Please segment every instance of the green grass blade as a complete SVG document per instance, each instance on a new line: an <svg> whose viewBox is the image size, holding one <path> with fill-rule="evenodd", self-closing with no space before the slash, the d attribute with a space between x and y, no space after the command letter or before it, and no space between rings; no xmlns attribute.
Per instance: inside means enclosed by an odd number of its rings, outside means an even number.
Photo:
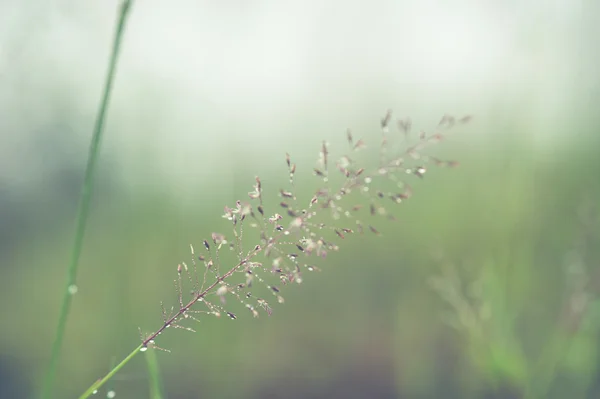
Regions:
<svg viewBox="0 0 600 399"><path fill-rule="evenodd" d="M93 131L83 185L81 192L74 243L72 248L71 257L67 272L67 285L64 291L59 317L49 363L42 388L40 397L44 399L51 398L56 374L56 370L61 349L73 294L73 287L76 287L76 280L78 268L78 262L80 257L89 211L95 169L99 153L100 144L107 110L114 79L119 51L128 14L131 7L132 0L124 0L121 5L118 22L114 38L104 90Z"/></svg>
<svg viewBox="0 0 600 399"><path fill-rule="evenodd" d="M124 359L116 366L111 370L102 378L98 380L89 387L78 399L85 399L96 393L98 389L104 385L111 378L124 366L136 355L145 347L141 344L136 348Z"/></svg>
<svg viewBox="0 0 600 399"><path fill-rule="evenodd" d="M150 399L164 399L158 361L155 350L148 350L145 354L146 361L148 370L149 381Z"/></svg>

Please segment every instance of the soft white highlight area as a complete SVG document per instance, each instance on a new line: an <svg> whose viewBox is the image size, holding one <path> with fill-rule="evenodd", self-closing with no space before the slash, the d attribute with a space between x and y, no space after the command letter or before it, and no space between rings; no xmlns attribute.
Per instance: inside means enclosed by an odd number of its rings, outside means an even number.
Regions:
<svg viewBox="0 0 600 399"><path fill-rule="evenodd" d="M233 1L221 2L182 0L171 2L149 0L135 2L127 32L110 112L104 150L119 166L122 178L138 183L163 177L182 190L191 180L201 182L214 176L216 163L229 158L235 163L235 151L256 154L256 163L279 164L281 159L264 155L275 149L282 154L299 145L342 133L347 126L367 126L389 107L424 123L444 113L473 113L480 116L512 110L527 117L532 137L546 145L554 135L549 127L572 111L580 90L590 90L594 56L588 54L593 34L582 2L552 1L486 2L467 0L448 2L440 0L407 1L385 0L372 2L346 1L298 2ZM66 158L83 162L104 75L118 1L93 2L25 0L0 3L0 178L17 185L33 183ZM58 149L40 147L40 136L58 135L69 144ZM19 155L27 152L27 162Z"/></svg>

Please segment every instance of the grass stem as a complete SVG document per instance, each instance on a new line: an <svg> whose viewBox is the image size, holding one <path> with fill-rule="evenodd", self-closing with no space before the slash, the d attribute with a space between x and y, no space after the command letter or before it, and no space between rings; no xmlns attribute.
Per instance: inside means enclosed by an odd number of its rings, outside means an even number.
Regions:
<svg viewBox="0 0 600 399"><path fill-rule="evenodd" d="M76 231L67 272L67 284L64 292L49 363L46 372L40 396L43 399L51 399L55 380L57 367L73 295L76 289L76 280L80 256L89 213L94 174L98 158L102 134L116 70L118 55L128 14L131 7L132 0L123 0L119 11L118 22L115 33L104 90L94 126L80 199L76 225Z"/></svg>

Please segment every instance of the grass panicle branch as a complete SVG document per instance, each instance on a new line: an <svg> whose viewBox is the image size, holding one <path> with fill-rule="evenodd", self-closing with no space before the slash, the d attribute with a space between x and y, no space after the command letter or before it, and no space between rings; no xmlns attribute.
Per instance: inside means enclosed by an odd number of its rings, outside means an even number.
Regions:
<svg viewBox="0 0 600 399"><path fill-rule="evenodd" d="M409 179L423 180L430 164L441 167L455 167L459 163L441 159L422 152L427 148L442 141L449 130L470 120L469 116L458 119L446 114L431 135L423 131L414 136L411 132L412 122L408 118L396 120L395 132L391 132L393 114L389 110L381 120L381 140L378 164L372 168L364 168L359 160L367 143L361 139L356 140L349 129L346 135L349 152L332 163L328 143L322 143L316 167L311 171L317 179L317 189L313 192L298 191L295 182L297 167L288 153L285 157L290 187L277 189L265 198L262 181L257 176L247 201L238 200L233 207L225 206L223 215L232 229L230 236L215 232L201 244L201 254L191 245L191 265L183 262L177 266L175 280L176 304L168 310L161 302L162 325L152 333L144 334L140 331L142 343L120 363L120 367L138 353L152 349L169 350L157 346L158 337L170 327L195 332L187 323L191 321L198 321L201 314L237 319L236 306L247 310L254 318L264 313L270 316L273 311L271 295L277 303L285 302L282 294L283 286L303 283L304 274L321 270L317 264L330 253L338 251L342 240L352 233L381 235L377 220L396 221L393 213L388 210L388 204L398 205L412 197L413 189ZM81 398L85 398L102 386L116 371L112 370L109 374L92 385Z"/></svg>
<svg viewBox="0 0 600 399"><path fill-rule="evenodd" d="M102 97L94 126L80 199L76 225L75 236L67 272L67 285L64 292L50 358L40 396L43 399L51 398L56 375L56 371L73 296L77 291L76 281L80 256L88 218L95 171L98 158L103 130L115 76L119 52L127 19L131 6L132 0L123 0L120 9L111 52L110 60Z"/></svg>

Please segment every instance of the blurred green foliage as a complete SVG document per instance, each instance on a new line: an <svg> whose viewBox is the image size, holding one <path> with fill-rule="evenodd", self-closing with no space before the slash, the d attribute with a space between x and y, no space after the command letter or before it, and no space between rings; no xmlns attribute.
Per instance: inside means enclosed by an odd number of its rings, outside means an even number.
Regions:
<svg viewBox="0 0 600 399"><path fill-rule="evenodd" d="M458 169L431 169L423 181L415 181L415 196L397 208L398 223L379 223L383 236L349 236L338 254L329 255L320 274L307 274L304 284L285 290L286 304L275 306L273 317L242 315L236 321L204 317L195 335L178 329L162 336L159 344L173 353L156 353L168 397L396 397L553 397L594 397L598 396L599 322L597 301L600 222L598 212L600 158L590 148L599 148L594 124L578 126L586 133L585 139L569 142L549 157L536 151L526 131L453 134L439 154L462 161ZM287 180L282 148L280 170L262 171L238 148L230 157L229 181L222 181L208 193L201 189L191 195L198 200L184 207L170 196L113 189L103 196L103 182L98 188L83 257L79 286L67 335L58 383L61 397L72 397L107 370L113 357L120 358L138 344L137 327L150 331L161 325L159 301L174 304L173 280L178 262L189 259L187 244L198 244L213 231L227 232L225 221L220 218L222 207L249 192L256 167L273 199ZM2 312L12 320L3 326L2 361L12 365L36 387L52 337L72 223L68 220L49 229L29 233L2 262L13 267L5 268L1 293ZM135 359L111 384L121 397L148 397L148 384L143 359ZM447 301L430 286L432 277L457 289L457 304ZM583 297L587 304L580 321L569 305ZM495 121L485 121L466 130L494 129ZM309 175L312 165L299 164L298 175ZM105 169L99 180L108 180L115 170ZM298 185L312 188L310 178L300 178ZM217 193L219 184L223 185L225 196Z"/></svg>

